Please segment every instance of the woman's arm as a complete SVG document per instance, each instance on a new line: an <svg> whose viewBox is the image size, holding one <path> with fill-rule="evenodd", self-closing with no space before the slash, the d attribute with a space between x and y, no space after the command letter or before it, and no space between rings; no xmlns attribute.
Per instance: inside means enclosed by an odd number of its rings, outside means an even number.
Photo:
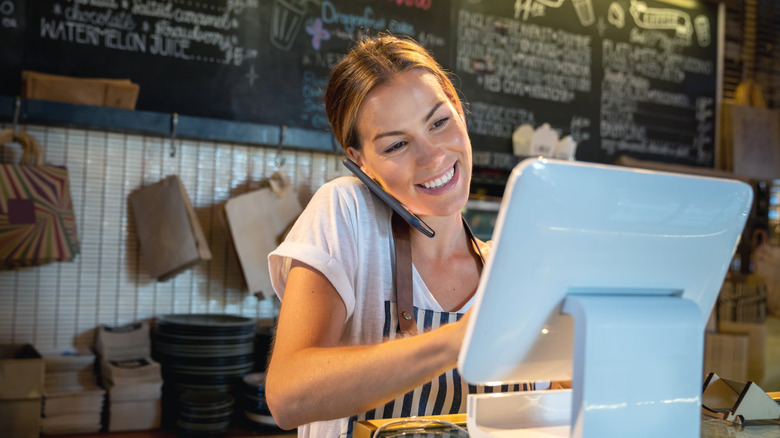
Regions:
<svg viewBox="0 0 780 438"><path fill-rule="evenodd" d="M465 317L460 321L420 335L375 345L338 347L346 317L346 310L339 294L323 274L307 265L294 261L287 282L266 382L266 398L275 420L280 427L290 429L309 422L347 417L376 407L429 381L455 366L465 329Z"/></svg>

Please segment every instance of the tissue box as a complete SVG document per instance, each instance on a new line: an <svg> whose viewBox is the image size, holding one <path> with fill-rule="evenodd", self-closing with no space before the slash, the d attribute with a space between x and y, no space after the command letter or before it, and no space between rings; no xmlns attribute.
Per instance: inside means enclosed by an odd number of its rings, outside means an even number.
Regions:
<svg viewBox="0 0 780 438"><path fill-rule="evenodd" d="M45 362L39 353L30 344L0 344L0 400L41 398L43 390L45 366Z"/></svg>

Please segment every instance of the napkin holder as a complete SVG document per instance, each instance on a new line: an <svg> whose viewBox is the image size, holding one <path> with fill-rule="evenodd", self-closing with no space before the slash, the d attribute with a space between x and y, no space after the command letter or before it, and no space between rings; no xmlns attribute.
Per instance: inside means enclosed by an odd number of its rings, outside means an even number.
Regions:
<svg viewBox="0 0 780 438"><path fill-rule="evenodd" d="M702 412L706 415L715 417L731 423L736 422L743 425L745 421L760 420L773 420L780 419L780 404L755 383L750 381L745 383L721 378L716 373L710 373L704 383L702 402Z"/></svg>

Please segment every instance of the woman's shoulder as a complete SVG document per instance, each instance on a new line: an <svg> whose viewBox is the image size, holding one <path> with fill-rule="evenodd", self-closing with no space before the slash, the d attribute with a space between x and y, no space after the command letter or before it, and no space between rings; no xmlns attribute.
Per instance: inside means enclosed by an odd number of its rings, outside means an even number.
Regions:
<svg viewBox="0 0 780 438"><path fill-rule="evenodd" d="M356 177L352 176L340 176L326 182L326 183L321 186L319 190L338 190L351 192L361 190L361 186L364 186Z"/></svg>
<svg viewBox="0 0 780 438"><path fill-rule="evenodd" d="M352 176L341 176L328 181L319 188L312 199L315 202L334 202L338 204L345 204L360 208L360 207L374 209L375 207L376 199L371 193L369 189L358 179Z"/></svg>

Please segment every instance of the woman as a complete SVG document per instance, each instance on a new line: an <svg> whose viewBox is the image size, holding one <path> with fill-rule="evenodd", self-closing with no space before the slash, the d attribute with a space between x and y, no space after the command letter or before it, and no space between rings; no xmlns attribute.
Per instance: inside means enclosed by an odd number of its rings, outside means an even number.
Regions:
<svg viewBox="0 0 780 438"><path fill-rule="evenodd" d="M469 386L460 379L455 368L466 325L465 315L478 285L486 244L470 236L460 215L469 195L472 158L462 105L447 75L425 50L410 40L387 36L361 42L333 69L324 100L333 132L349 157L436 232L432 239L413 229L410 236L414 273L413 284L418 336L399 335L394 293L392 211L354 177L339 178L324 185L316 193L282 245L269 256L273 285L283 302L266 383L268 405L278 425L284 428L299 427L299 436L332 437L351 434L351 420L464 412Z"/></svg>

